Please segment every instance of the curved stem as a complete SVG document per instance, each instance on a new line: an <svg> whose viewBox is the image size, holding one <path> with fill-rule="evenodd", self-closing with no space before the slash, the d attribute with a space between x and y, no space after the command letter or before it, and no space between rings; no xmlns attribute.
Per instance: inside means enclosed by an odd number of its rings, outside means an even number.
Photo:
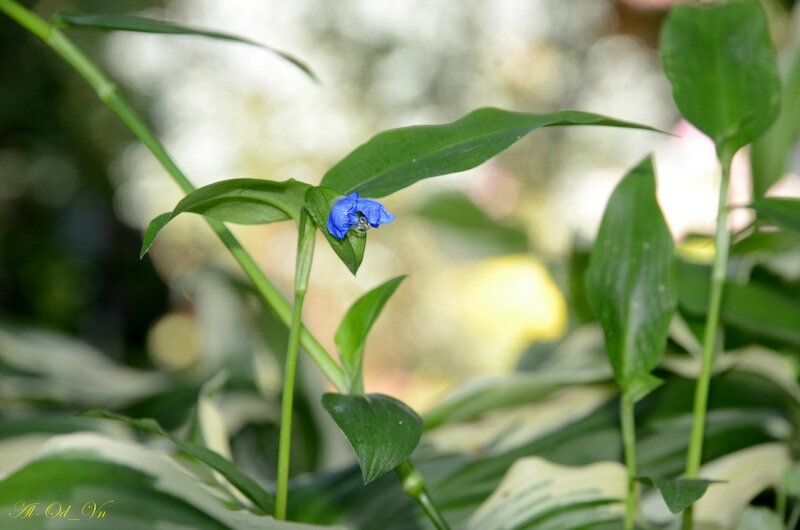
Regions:
<svg viewBox="0 0 800 530"><path fill-rule="evenodd" d="M717 344L717 336L722 298L725 282L730 240L730 233L727 227L728 206L727 201L731 161L730 157L722 157L721 162L722 169L715 237L715 253L712 269L707 317L705 325L701 369L696 386L692 428L688 450L685 474L687 478L697 478L701 464L704 434L711 375ZM692 530L692 511L690 507L684 512L683 523L683 530Z"/></svg>
<svg viewBox="0 0 800 530"><path fill-rule="evenodd" d="M54 28L35 14L11 0L0 0L0 10L41 39L68 62L92 87L103 102L116 113L134 134L153 154L184 193L189 193L196 188L170 157L161 143L122 95L115 84L74 45L58 28ZM272 307L279 318L286 326L290 325L292 309L287 301L274 285L264 274L252 258L243 248L237 239L221 222L205 218L212 229L231 253L267 304ZM340 392L346 391L347 385L342 369L320 343L303 327L300 336L301 343L328 381Z"/></svg>
<svg viewBox="0 0 800 530"><path fill-rule="evenodd" d="M292 423L294 388L299 348L302 312L303 302L307 291L313 255L316 229L304 209L300 217L295 276L294 297L294 303L289 331L288 345L284 371L279 441L275 518L283 521L286 517L287 505Z"/></svg>
<svg viewBox="0 0 800 530"><path fill-rule="evenodd" d="M450 527L436 506L432 501L427 491L423 477L416 469L410 460L407 460L399 465L395 470L401 481L403 490L419 504L427 516L438 530L450 530Z"/></svg>
<svg viewBox="0 0 800 530"><path fill-rule="evenodd" d="M624 451L624 455L628 476L628 489L626 497L624 527L625 530L634 530L637 503L637 487L636 483L637 469L635 441L635 423L634 410L635 402L627 397L623 395L620 401L620 414Z"/></svg>

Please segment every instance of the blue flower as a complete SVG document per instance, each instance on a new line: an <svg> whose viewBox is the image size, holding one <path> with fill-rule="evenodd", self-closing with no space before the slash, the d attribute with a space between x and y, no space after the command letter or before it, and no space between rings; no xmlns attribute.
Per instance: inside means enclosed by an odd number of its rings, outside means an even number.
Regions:
<svg viewBox="0 0 800 530"><path fill-rule="evenodd" d="M388 212L382 204L370 199L361 199L356 191L335 203L331 210L327 223L328 232L338 239L344 239L352 227L362 232L367 230L370 226L374 228L393 221L395 217Z"/></svg>

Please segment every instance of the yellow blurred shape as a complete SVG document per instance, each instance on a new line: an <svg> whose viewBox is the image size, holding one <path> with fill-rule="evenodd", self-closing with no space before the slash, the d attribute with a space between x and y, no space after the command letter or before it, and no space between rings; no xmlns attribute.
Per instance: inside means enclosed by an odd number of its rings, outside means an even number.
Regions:
<svg viewBox="0 0 800 530"><path fill-rule="evenodd" d="M705 237L689 237L680 242L677 247L677 253L680 258L695 263L711 263L714 257L715 249L712 239Z"/></svg>
<svg viewBox="0 0 800 530"><path fill-rule="evenodd" d="M505 372L514 368L521 350L535 340L554 340L564 333L566 322L566 305L561 293L548 272L538 260L528 255L510 255L485 260L459 271L460 299L460 315L465 326L473 337L479 337L487 354L482 356L481 367L488 372Z"/></svg>
<svg viewBox="0 0 800 530"><path fill-rule="evenodd" d="M199 332L197 322L191 315L183 313L169 313L162 317L151 329L148 335L147 341L150 358L156 366L164 370L177 371L189 368L197 362L200 356Z"/></svg>

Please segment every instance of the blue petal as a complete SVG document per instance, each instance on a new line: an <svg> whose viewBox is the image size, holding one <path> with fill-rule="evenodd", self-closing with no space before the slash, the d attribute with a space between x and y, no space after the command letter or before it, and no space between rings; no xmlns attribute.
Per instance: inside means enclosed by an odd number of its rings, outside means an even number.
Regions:
<svg viewBox="0 0 800 530"><path fill-rule="evenodd" d="M382 224L386 224L391 222L395 219L393 215L389 213L383 205L376 201L368 199L358 199L356 208L367 220L370 225L374 228L376 228Z"/></svg>
<svg viewBox="0 0 800 530"><path fill-rule="evenodd" d="M358 193L354 193L340 200L332 207L327 223L328 232L341 241L346 236L352 226L358 223L357 207L358 203Z"/></svg>

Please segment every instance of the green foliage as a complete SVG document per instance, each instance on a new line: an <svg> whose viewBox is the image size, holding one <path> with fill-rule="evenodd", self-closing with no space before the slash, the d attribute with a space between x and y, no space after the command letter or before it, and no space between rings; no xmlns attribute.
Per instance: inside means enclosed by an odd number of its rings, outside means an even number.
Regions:
<svg viewBox="0 0 800 530"><path fill-rule="evenodd" d="M272 514L274 509L274 498L249 477L237 469L235 465L217 453L202 446L185 441L163 429L155 420L147 418L135 419L108 411L96 410L87 412L84 416L110 419L122 422L138 430L159 436L169 441L181 451L197 459L221 474L232 484L248 498L265 514Z"/></svg>
<svg viewBox="0 0 800 530"><path fill-rule="evenodd" d="M791 153L800 135L800 46L793 51L794 56L789 67L783 76L782 99L780 113L774 124L751 145L750 155L753 193L755 197L763 197L767 190L782 177L787 167Z"/></svg>
<svg viewBox="0 0 800 530"><path fill-rule="evenodd" d="M306 192L306 208L311 218L334 251L354 276L362 262L365 251L367 236L352 229L341 241L335 237L327 230L327 222L333 204L340 195L329 189L321 187L313 187Z"/></svg>
<svg viewBox="0 0 800 530"><path fill-rule="evenodd" d="M350 392L356 394L363 393L363 379L362 370L364 350L367 336L375 321L380 314L384 306L406 276L400 276L387 281L363 295L350 307L336 331L334 338L341 360L344 372L349 384Z"/></svg>
<svg viewBox="0 0 800 530"><path fill-rule="evenodd" d="M311 186L294 180L280 182L258 179L231 179L210 184L191 192L176 205L172 212L159 215L150 222L145 232L140 256L146 254L161 229L179 214L186 212L196 213L221 221L242 224L264 224L288 220L298 221L305 201L305 193Z"/></svg>
<svg viewBox="0 0 800 530"><path fill-rule="evenodd" d="M53 17L51 24L57 27L103 31L122 31L174 35L200 36L217 40L241 43L255 46L269 51L273 53L297 67L313 80L318 81L317 77L306 64L295 57L287 53L247 38L227 33L190 27L154 19L129 15L111 15L62 12Z"/></svg>
<svg viewBox="0 0 800 530"><path fill-rule="evenodd" d="M523 253L529 250L528 234L524 228L513 222L499 222L488 215L464 194L459 192L443 192L426 199L416 213L441 230L442 234L441 241L443 245L461 243L460 247L473 254L484 255ZM448 254L451 247L447 246Z"/></svg>
<svg viewBox="0 0 800 530"><path fill-rule="evenodd" d="M765 15L758 1L747 0L724 3L712 3L704 5L676 5L670 12L662 28L660 47L664 70L671 83L674 98L684 117L713 140L722 159L729 161L737 150L759 137L778 116L780 104L780 79Z"/></svg>
<svg viewBox="0 0 800 530"><path fill-rule="evenodd" d="M750 332L763 339L773 338L796 346L800 345L800 308L795 301L775 289L755 280L745 285L729 281L725 283L725 295L721 308L721 318L724 323ZM678 261L677 269L680 280L677 285L679 304L687 314L695 316L704 316L707 310L706 303L709 287L709 268Z"/></svg>
<svg viewBox="0 0 800 530"><path fill-rule="evenodd" d="M668 479L645 477L637 477L637 480L645 484L658 490L661 494L668 508L674 515L682 512L703 496L708 488L715 481L700 479L688 479L682 478L672 479Z"/></svg>
<svg viewBox="0 0 800 530"><path fill-rule="evenodd" d="M656 200L652 161L648 157L624 177L612 194L607 205L587 271L586 280L588 298L603 327L609 359L617 382L626 394L635 384L641 390L640 380L651 380L649 374L659 363L665 346L669 324L676 305L672 238Z"/></svg>
<svg viewBox="0 0 800 530"><path fill-rule="evenodd" d="M517 461L510 469L497 489L475 513L467 526L470 530L519 530L530 528L590 529L594 530L620 528L621 522L615 506L624 492L626 481L625 469L616 462L602 462L581 468L571 468L555 465L539 458L525 458Z"/></svg>
<svg viewBox="0 0 800 530"><path fill-rule="evenodd" d="M390 471L407 459L416 447L422 433L422 421L414 411L399 400L381 394L349 395L326 393L322 399L323 405L350 442L362 471L363 480L365 484L373 481Z"/></svg>
<svg viewBox="0 0 800 530"><path fill-rule="evenodd" d="M473 111L457 121L442 125L429 125L400 128L380 133L350 153L324 175L321 184L342 194L357 192L366 197L383 197L407 187L423 179L466 170L477 166L511 146L528 133L543 127L585 125L606 126L655 130L650 127L583 112L568 111L545 114L527 114L495 108L483 108Z"/></svg>
<svg viewBox="0 0 800 530"><path fill-rule="evenodd" d="M760 198L750 205L761 217L781 227L798 232L800 232L800 199L788 198Z"/></svg>
<svg viewBox="0 0 800 530"><path fill-rule="evenodd" d="M172 528L186 530L308 530L319 527L274 521L270 518L228 508L223 502L224 497L166 456L137 444L117 441L93 434L80 433L53 438L33 458L4 478L0 492L0 510L4 518L3 528L10 530L47 530L77 524L83 530L106 530L110 527L132 530L149 530L165 524ZM7 515L19 513L21 499L28 503L39 502L38 517L12 518ZM72 507L68 516L79 520L68 522L58 517L44 517L45 510L51 505L50 514ZM226 502L236 505L229 497Z"/></svg>

